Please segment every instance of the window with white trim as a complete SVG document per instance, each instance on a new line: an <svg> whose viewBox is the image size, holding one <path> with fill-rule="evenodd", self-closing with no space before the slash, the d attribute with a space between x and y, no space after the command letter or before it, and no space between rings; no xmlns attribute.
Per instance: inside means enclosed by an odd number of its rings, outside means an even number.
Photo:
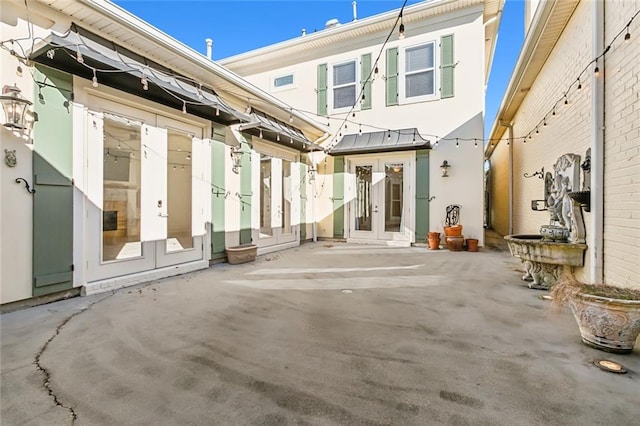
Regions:
<svg viewBox="0 0 640 426"><path fill-rule="evenodd" d="M338 110L344 108L350 108L356 103L357 89L357 60L351 60L351 61L333 65L332 68L332 101L331 106L333 110Z"/></svg>
<svg viewBox="0 0 640 426"><path fill-rule="evenodd" d="M430 97L436 95L435 88L435 42L431 42L421 45L407 48L404 52L404 95L403 97L408 100L419 100L425 97Z"/></svg>

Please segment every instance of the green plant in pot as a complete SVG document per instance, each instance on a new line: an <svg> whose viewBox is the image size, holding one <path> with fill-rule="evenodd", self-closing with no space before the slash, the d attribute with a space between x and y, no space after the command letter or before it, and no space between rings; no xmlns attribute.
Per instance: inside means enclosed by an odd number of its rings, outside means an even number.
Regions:
<svg viewBox="0 0 640 426"><path fill-rule="evenodd" d="M631 353L640 332L640 289L623 288L601 284L596 285L582 283L576 280L574 276L569 274L565 274L552 286L551 295L556 306L569 305L579 327L583 342L589 346L608 352L619 353Z"/></svg>

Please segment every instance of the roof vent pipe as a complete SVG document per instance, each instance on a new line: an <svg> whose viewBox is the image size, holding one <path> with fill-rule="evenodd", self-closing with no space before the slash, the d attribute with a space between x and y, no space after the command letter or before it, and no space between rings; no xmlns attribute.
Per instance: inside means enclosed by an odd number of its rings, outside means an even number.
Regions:
<svg viewBox="0 0 640 426"><path fill-rule="evenodd" d="M355 0L352 2L353 14L353 21L356 21L357 19L357 3Z"/></svg>
<svg viewBox="0 0 640 426"><path fill-rule="evenodd" d="M206 40L205 38L206 46L206 55L208 59L212 59L212 49L213 41L211 38L207 38Z"/></svg>
<svg viewBox="0 0 640 426"><path fill-rule="evenodd" d="M334 18L329 20L328 20L325 25L325 29L333 28L339 26L340 24L338 19Z"/></svg>
<svg viewBox="0 0 640 426"><path fill-rule="evenodd" d="M301 35L304 36L306 35L306 29L304 28L302 28Z"/></svg>

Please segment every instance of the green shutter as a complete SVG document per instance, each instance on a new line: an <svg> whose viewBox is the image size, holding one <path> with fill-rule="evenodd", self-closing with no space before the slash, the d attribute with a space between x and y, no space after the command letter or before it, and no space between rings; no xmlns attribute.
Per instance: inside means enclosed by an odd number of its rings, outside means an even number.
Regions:
<svg viewBox="0 0 640 426"><path fill-rule="evenodd" d="M306 208L307 204L307 190L306 186L307 180L307 167L305 163L303 163L301 158L300 169L300 234L300 241L306 240L307 236Z"/></svg>
<svg viewBox="0 0 640 426"><path fill-rule="evenodd" d="M386 52L386 106L398 105L398 48L389 48Z"/></svg>
<svg viewBox="0 0 640 426"><path fill-rule="evenodd" d="M36 191L33 196L33 296L41 296L73 288L73 199L72 168L73 160L72 145L73 125L71 108L64 107L71 101L72 86L72 75L38 65L35 72L37 81L47 81L48 85L39 89L47 102L37 102L33 104L39 118L34 127L33 174L33 187ZM25 196L31 196L24 189Z"/></svg>
<svg viewBox="0 0 640 426"><path fill-rule="evenodd" d="M243 134L248 143L242 145L242 149L243 153L240 170L240 186L242 198L241 200L240 223L240 244L248 244L252 242L252 230L251 223L252 207L251 203L252 199L252 189L251 156L251 136L249 135Z"/></svg>
<svg viewBox="0 0 640 426"><path fill-rule="evenodd" d="M321 116L327 116L327 93L328 67L326 63L322 64L319 64L317 68L317 114Z"/></svg>
<svg viewBox="0 0 640 426"><path fill-rule="evenodd" d="M429 150L418 150L416 154L416 216L415 221L416 225L415 238L415 242L424 242L429 231Z"/></svg>
<svg viewBox="0 0 640 426"><path fill-rule="evenodd" d="M454 72L455 68L454 53L454 37L452 33L451 35L441 36L441 44L440 48L441 52L441 98L448 98L454 96Z"/></svg>
<svg viewBox="0 0 640 426"><path fill-rule="evenodd" d="M345 160L344 156L338 156L334 158L333 189L333 234L334 238L344 238L344 174Z"/></svg>
<svg viewBox="0 0 640 426"><path fill-rule="evenodd" d="M211 201L212 205L211 210L212 215L211 219L212 227L212 251L212 259L218 259L225 256L225 159L225 145L223 141L212 140L211 159L212 168L211 173L212 190ZM214 138L217 139L216 134L214 131Z"/></svg>
<svg viewBox="0 0 640 426"><path fill-rule="evenodd" d="M370 53L362 55L361 60L361 81L363 92L364 99L361 103L361 110L371 109L372 105L371 94L371 81L369 78L371 74L372 62L372 56Z"/></svg>

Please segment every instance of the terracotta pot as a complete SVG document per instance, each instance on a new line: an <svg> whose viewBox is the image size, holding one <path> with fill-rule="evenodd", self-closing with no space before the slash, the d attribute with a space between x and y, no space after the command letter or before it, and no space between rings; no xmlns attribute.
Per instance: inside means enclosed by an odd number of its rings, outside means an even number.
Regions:
<svg viewBox="0 0 640 426"><path fill-rule="evenodd" d="M470 239L472 238L468 239L467 238L466 243L467 251L472 252L477 252L478 248L478 244L479 240L477 239Z"/></svg>
<svg viewBox="0 0 640 426"><path fill-rule="evenodd" d="M440 238L440 232L428 232L428 238Z"/></svg>
<svg viewBox="0 0 640 426"><path fill-rule="evenodd" d="M447 236L446 238L445 236L445 241L447 248L451 251L462 251L463 246L464 242L464 237L460 236Z"/></svg>
<svg viewBox="0 0 640 426"><path fill-rule="evenodd" d="M435 250L439 249L440 241L440 237L434 238L429 237L428 240L429 245L429 249L434 250Z"/></svg>
<svg viewBox="0 0 640 426"><path fill-rule="evenodd" d="M628 353L632 352L635 342L640 332L640 300L626 300L603 297L583 293L579 293L574 297L570 297L569 304L579 326L583 342L587 345L604 351L616 353Z"/></svg>
<svg viewBox="0 0 640 426"><path fill-rule="evenodd" d="M445 235L448 236L461 236L462 234L462 225L455 225L451 226L446 226L444 227Z"/></svg>

